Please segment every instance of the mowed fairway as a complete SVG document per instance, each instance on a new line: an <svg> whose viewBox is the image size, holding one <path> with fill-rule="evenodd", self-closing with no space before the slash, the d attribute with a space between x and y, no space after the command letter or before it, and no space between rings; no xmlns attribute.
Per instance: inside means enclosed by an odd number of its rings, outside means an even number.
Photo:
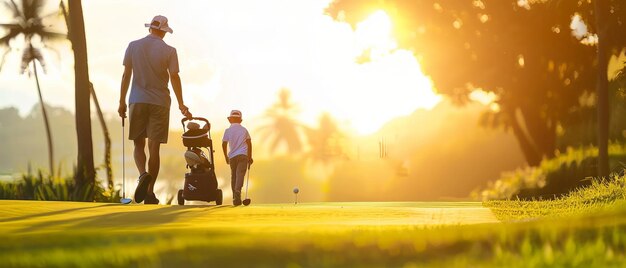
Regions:
<svg viewBox="0 0 626 268"><path fill-rule="evenodd" d="M437 254L460 253L455 250L446 249L448 244L454 246L460 238L457 230L449 234L448 229L458 229L460 225L491 224L498 222L490 211L477 203L330 203L252 205L248 207L216 206L169 206L27 201L0 201L0 266L58 266L62 267L77 266L89 267L100 266L184 267L188 266L219 267L233 266L254 267L387 266L401 266L421 262L446 264L447 260L438 258ZM432 250L433 243L441 244L442 250Z"/></svg>

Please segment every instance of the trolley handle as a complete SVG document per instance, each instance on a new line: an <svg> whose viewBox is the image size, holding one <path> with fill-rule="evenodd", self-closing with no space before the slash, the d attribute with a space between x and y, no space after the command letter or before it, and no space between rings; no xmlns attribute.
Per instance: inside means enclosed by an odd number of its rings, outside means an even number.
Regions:
<svg viewBox="0 0 626 268"><path fill-rule="evenodd" d="M205 122L205 127L206 125L209 131L211 129L211 125L209 121L205 118L201 117L197 117L187 118L186 117L181 120L181 124L183 128L183 132L184 132L186 128L185 126L185 122L187 121L196 120Z"/></svg>

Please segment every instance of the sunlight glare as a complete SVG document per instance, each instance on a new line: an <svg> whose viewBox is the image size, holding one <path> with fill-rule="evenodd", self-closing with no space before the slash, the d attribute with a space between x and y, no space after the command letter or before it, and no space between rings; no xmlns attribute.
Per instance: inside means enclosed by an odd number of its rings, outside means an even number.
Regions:
<svg viewBox="0 0 626 268"><path fill-rule="evenodd" d="M485 91L482 89L478 88L478 89L473 90L469 95L470 100L480 103L483 105L488 106L490 110L494 112L498 112L501 110L500 105L496 102L498 99L497 95L494 92L490 91Z"/></svg>
<svg viewBox="0 0 626 268"><path fill-rule="evenodd" d="M474 90L469 94L469 99L480 103L484 105L488 105L492 103L497 100L497 97L495 93L490 91L485 91L479 88Z"/></svg>
<svg viewBox="0 0 626 268"><path fill-rule="evenodd" d="M378 10L367 18L367 19L359 23L356 28L356 41L357 49L362 50L370 49L373 57L377 57L388 52L398 47L392 36L392 32L393 26L390 18L383 10Z"/></svg>
<svg viewBox="0 0 626 268"><path fill-rule="evenodd" d="M347 87L342 90L338 99L344 99L352 100L347 108L344 104L336 104L332 112L345 116L349 119L352 127L361 135L370 134L376 131L386 123L397 117L409 115L417 109L432 109L442 98L433 91L432 81L423 74L419 62L411 51L397 48L396 41L392 35L393 25L390 17L383 11L379 10L357 25L355 32L357 55L369 50L371 60L357 66L357 86Z"/></svg>

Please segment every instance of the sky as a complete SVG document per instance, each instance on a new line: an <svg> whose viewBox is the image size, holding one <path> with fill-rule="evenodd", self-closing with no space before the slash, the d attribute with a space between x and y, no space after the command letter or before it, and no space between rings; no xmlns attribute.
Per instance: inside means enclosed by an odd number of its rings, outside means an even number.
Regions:
<svg viewBox="0 0 626 268"><path fill-rule="evenodd" d="M323 12L329 1L309 0L236 0L220 1L108 0L104 1L83 1L89 59L90 78L94 84L101 105L106 113L114 114L117 109L123 56L129 42L144 37L148 33L143 23L149 23L154 14L167 16L174 33L165 37L165 42L175 47L178 52L185 103L194 115L208 117L216 127L225 127L227 123L225 119L231 109L241 109L247 121L261 121L265 110L277 100L277 93L283 88L290 89L294 102L300 106L295 117L313 126L322 113L327 112L347 127L361 134L373 133L385 123L395 117L409 114L419 108L430 109L438 103L441 97L434 92L430 79L421 72L419 63L412 52L398 48L391 33L392 25L390 18L382 11L375 12L354 29L346 23L336 21ZM53 50L47 51L47 72L40 76L44 100L51 105L74 109L73 64L72 51L68 42L51 43ZM0 74L0 107L16 106L24 116L38 102L34 79L19 73L19 51L9 54ZM172 94L173 101L171 127L178 127L179 113ZM368 49L372 61L360 64L355 60ZM14 49L19 48L19 42L13 42Z"/></svg>

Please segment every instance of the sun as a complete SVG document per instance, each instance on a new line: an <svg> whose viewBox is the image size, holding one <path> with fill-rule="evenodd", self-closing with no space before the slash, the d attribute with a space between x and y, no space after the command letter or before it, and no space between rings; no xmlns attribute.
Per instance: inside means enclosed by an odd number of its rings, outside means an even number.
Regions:
<svg viewBox="0 0 626 268"><path fill-rule="evenodd" d="M397 48L397 44L392 36L393 25L390 17L383 10L378 10L371 15L365 20L357 24L357 27L355 32L356 38L356 45L358 50L369 50L378 55L387 53L392 50Z"/></svg>
<svg viewBox="0 0 626 268"><path fill-rule="evenodd" d="M357 85L346 89L339 93L341 98L351 100L347 107L342 107L345 113L349 113L349 120L353 128L360 134L364 135L374 133L386 123L397 117L408 115L418 109L432 109L442 98L434 91L432 81L422 72L421 67L413 52L403 49L399 49L393 34L393 26L391 18L383 10L378 10L358 24L354 32L355 40L355 55L369 54L369 61L362 63L355 62L356 73L354 79L358 80Z"/></svg>

